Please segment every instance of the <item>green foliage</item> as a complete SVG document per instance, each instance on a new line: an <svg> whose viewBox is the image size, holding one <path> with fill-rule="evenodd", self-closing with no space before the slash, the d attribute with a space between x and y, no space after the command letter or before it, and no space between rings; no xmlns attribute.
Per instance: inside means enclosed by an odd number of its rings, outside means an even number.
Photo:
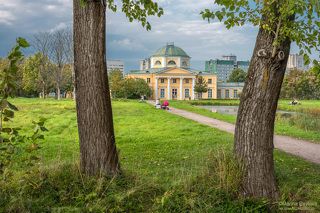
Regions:
<svg viewBox="0 0 320 213"><path fill-rule="evenodd" d="M3 68L0 73L0 96L4 99L8 98L10 96L14 96L16 88L17 88L17 77L18 65L23 58L23 53L21 52L21 48L25 48L29 46L28 42L24 39L22 38L18 38L16 42L18 42L17 43L10 52L7 57L8 61L8 66Z"/></svg>
<svg viewBox="0 0 320 213"><path fill-rule="evenodd" d="M44 119L38 122L34 122L35 128L33 133L30 137L24 136L19 134L20 128L10 127L3 125L13 120L15 113L18 109L15 105L11 104L8 100L9 96L13 97L16 88L18 64L23 58L23 55L20 49L25 48L29 46L28 42L22 38L18 38L16 46L11 51L8 56L8 66L3 69L0 76L0 93L1 97L0 104L0 174L7 175L6 172L11 163L15 153L17 150L19 145L24 142L29 141L32 146L30 153L38 148L37 141L45 137L39 131L48 131L44 126ZM36 160L36 158L33 154L29 159L30 163Z"/></svg>
<svg viewBox="0 0 320 213"><path fill-rule="evenodd" d="M148 84L147 84L145 80L142 79L124 78L122 72L119 70L112 70L109 74L110 91L113 98L123 98L134 99L139 98L142 96L150 97L152 95L152 91Z"/></svg>
<svg viewBox="0 0 320 213"><path fill-rule="evenodd" d="M148 16L156 16L160 17L160 16L164 15L163 8L159 7L158 3L151 0L121 0L121 1L117 3L120 4L122 9L121 8L122 11L126 16L131 23L135 20L136 20L142 24L142 26L148 30L151 30L151 25L149 21L147 19ZM118 11L118 6L115 2L114 0L102 0L107 7L114 12ZM80 2L82 6L86 6L91 0L80 0Z"/></svg>
<svg viewBox="0 0 320 213"><path fill-rule="evenodd" d="M247 74L246 72L239 68L235 69L234 69L230 76L228 80L228 82L245 82Z"/></svg>
<svg viewBox="0 0 320 213"><path fill-rule="evenodd" d="M286 75L282 86L281 95L282 98L286 98L293 99L291 98L306 99L319 99L320 97L320 75L316 73L318 72L316 68L314 68L308 71L294 70L290 70L290 72Z"/></svg>
<svg viewBox="0 0 320 213"><path fill-rule="evenodd" d="M198 76L196 80L195 86L194 87L194 91L198 93L198 97L201 99L202 97L202 93L204 93L208 91L208 85L204 78L202 76Z"/></svg>
<svg viewBox="0 0 320 213"><path fill-rule="evenodd" d="M39 88L41 84L40 68L42 64L43 56L39 53L36 54L32 56L31 56L24 61L22 69L22 76L23 74L22 83L22 88L26 93L30 94L40 92Z"/></svg>
<svg viewBox="0 0 320 213"><path fill-rule="evenodd" d="M216 0L215 2L219 7L219 9L213 11L209 9L205 9L201 14L203 18L208 20L217 19L221 22L223 22L228 29L237 26L242 26L246 23L249 23L255 26L258 26L271 33L274 34L275 38L273 45L275 51L281 42L288 38L297 44L300 49L300 54L304 56L305 61L308 65L310 61L309 56L311 54L312 50L319 51L320 41L319 30L320 32L320 4L318 0L280 0L282 1L266 0Z"/></svg>

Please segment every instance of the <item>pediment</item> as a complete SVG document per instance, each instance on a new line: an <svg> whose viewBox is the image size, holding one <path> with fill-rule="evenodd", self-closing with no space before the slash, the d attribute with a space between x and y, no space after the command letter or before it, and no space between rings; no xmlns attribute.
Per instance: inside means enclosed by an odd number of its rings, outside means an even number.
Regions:
<svg viewBox="0 0 320 213"><path fill-rule="evenodd" d="M179 68L170 68L165 70L164 70L160 73L158 74L164 74L164 75L168 74L173 75L193 75L195 74L190 71L185 69Z"/></svg>

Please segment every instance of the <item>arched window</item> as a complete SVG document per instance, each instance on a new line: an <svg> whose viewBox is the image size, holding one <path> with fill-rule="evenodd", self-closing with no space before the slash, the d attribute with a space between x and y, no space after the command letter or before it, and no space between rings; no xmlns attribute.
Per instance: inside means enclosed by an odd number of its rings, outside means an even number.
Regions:
<svg viewBox="0 0 320 213"><path fill-rule="evenodd" d="M161 65L161 63L158 59L155 63L155 65Z"/></svg>
<svg viewBox="0 0 320 213"><path fill-rule="evenodd" d="M183 67L187 67L188 65L186 61L183 61L182 64Z"/></svg>
<svg viewBox="0 0 320 213"><path fill-rule="evenodd" d="M176 62L172 60L171 59L168 63L168 65L176 65Z"/></svg>

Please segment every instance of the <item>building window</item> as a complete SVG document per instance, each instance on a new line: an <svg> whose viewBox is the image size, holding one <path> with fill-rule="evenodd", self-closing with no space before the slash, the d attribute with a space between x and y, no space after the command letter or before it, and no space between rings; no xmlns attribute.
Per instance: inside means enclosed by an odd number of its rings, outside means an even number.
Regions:
<svg viewBox="0 0 320 213"><path fill-rule="evenodd" d="M190 96L190 90L189 89L185 89L185 98L189 98Z"/></svg>
<svg viewBox="0 0 320 213"><path fill-rule="evenodd" d="M177 79L173 79L173 83L177 83Z"/></svg>
<svg viewBox="0 0 320 213"><path fill-rule="evenodd" d="M188 65L186 61L183 61L182 64L183 67L187 67Z"/></svg>
<svg viewBox="0 0 320 213"><path fill-rule="evenodd" d="M212 99L212 89L208 89L208 99Z"/></svg>
<svg viewBox="0 0 320 213"><path fill-rule="evenodd" d="M149 78L147 78L147 83L150 83L151 81L151 79Z"/></svg>
<svg viewBox="0 0 320 213"><path fill-rule="evenodd" d="M234 90L234 98L238 98L238 91L236 90Z"/></svg>
<svg viewBox="0 0 320 213"><path fill-rule="evenodd" d="M217 91L217 98L220 99L221 99L221 90L219 88Z"/></svg>
<svg viewBox="0 0 320 213"><path fill-rule="evenodd" d="M168 63L168 65L176 65L176 62L172 60L171 59Z"/></svg>
<svg viewBox="0 0 320 213"><path fill-rule="evenodd" d="M163 83L164 83L165 79L163 78L161 78L160 82Z"/></svg>
<svg viewBox="0 0 320 213"><path fill-rule="evenodd" d="M177 89L172 89L172 98L175 99L177 98Z"/></svg>
<svg viewBox="0 0 320 213"><path fill-rule="evenodd" d="M161 65L161 63L158 59L155 63L155 65Z"/></svg>
<svg viewBox="0 0 320 213"><path fill-rule="evenodd" d="M185 83L189 84L187 83L189 83L189 79L185 79Z"/></svg>
<svg viewBox="0 0 320 213"><path fill-rule="evenodd" d="M230 97L228 88L226 91L225 89L225 98L229 98Z"/></svg>
<svg viewBox="0 0 320 213"><path fill-rule="evenodd" d="M160 89L160 98L165 98L165 89Z"/></svg>
<svg viewBox="0 0 320 213"><path fill-rule="evenodd" d="M212 79L208 79L208 84L212 84Z"/></svg>

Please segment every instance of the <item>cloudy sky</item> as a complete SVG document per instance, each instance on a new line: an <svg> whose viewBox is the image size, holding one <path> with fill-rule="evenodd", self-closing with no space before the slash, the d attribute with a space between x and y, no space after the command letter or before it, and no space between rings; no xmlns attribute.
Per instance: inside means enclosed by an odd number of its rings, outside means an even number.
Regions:
<svg viewBox="0 0 320 213"><path fill-rule="evenodd" d="M138 22L129 23L126 18L121 12L115 13L108 11L107 18L107 57L111 59L121 59L125 61L126 70L135 69L139 68L139 60L147 57L159 48L163 46L168 42L173 42L178 46L184 49L192 58L192 67L198 69L204 69L204 60L219 58L223 55L232 53L237 55L239 60L249 60L251 56L257 32L257 30L250 25L239 28L228 30L219 22L208 23L202 19L199 13L205 8L214 8L214 0L158 0L159 4L164 8L165 15L160 18L151 17L152 31L145 31ZM0 57L4 57L8 52L15 41L16 37L21 36L31 40L33 34L43 31L52 31L72 25L72 0L0 0ZM292 52L299 51L293 46ZM32 53L32 49L28 49L28 53Z"/></svg>

